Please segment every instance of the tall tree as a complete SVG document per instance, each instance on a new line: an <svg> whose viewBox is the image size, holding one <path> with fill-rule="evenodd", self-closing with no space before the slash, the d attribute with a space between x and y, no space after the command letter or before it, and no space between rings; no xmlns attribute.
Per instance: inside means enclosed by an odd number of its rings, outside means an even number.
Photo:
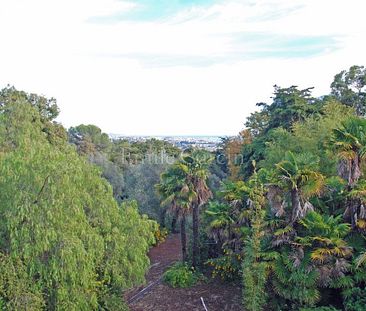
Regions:
<svg viewBox="0 0 366 311"><path fill-rule="evenodd" d="M312 88L300 90L295 85L288 88L281 88L276 85L272 104L266 108L268 111L270 116L270 120L268 125L269 129L281 126L285 128L290 128L292 124L299 121L303 121L305 118L318 112L319 108L318 102L311 94Z"/></svg>
<svg viewBox="0 0 366 311"><path fill-rule="evenodd" d="M333 130L333 135L332 142L337 153L340 159L338 167L338 172L339 176L346 180L348 185L348 191L351 191L356 185L362 175L362 171L361 166L366 156L366 120L361 118L352 117L342 123L341 127ZM365 213L360 210L365 208L363 206L359 197L354 195L347 201L347 207L344 214L347 219L351 220L352 225L355 227L360 216L365 217ZM353 194L357 194L357 191L353 191Z"/></svg>
<svg viewBox="0 0 366 311"><path fill-rule="evenodd" d="M366 112L366 68L363 66L355 66L350 67L348 71L344 70L337 74L334 78L334 80L331 85L332 94L341 102L346 105L354 108L358 115L363 116Z"/></svg>
<svg viewBox="0 0 366 311"><path fill-rule="evenodd" d="M207 184L207 182L209 175L209 169L210 163L214 160L210 153L202 150L194 150L191 154L184 156L181 163L186 167L187 175L187 180L191 186L194 193L194 198L192 202L193 224L192 260L193 267L198 267L200 260L199 230L200 224L200 208L212 197L212 193Z"/></svg>
<svg viewBox="0 0 366 311"><path fill-rule="evenodd" d="M167 204L171 212L178 215L181 223L180 230L182 253L182 260L187 262L186 229L186 215L191 212L191 203L195 194L192 189L191 185L187 181L187 168L179 162L177 162L169 167L165 172L161 174L160 183L155 186L162 199L162 205L164 209Z"/></svg>

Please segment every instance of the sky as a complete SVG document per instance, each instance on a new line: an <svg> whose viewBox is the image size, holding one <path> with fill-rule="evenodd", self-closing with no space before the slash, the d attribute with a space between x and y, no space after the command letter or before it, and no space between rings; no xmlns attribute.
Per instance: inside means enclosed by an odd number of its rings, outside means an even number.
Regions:
<svg viewBox="0 0 366 311"><path fill-rule="evenodd" d="M361 0L108 0L0 0L0 88L13 84L18 89L56 98L61 111L58 121L66 127L82 124L95 124L105 132L127 135L236 135L244 126L245 118L256 109L256 102L270 102L274 84L284 87L296 85L301 88L314 87L314 96L326 95L335 74L354 65L366 65L366 24L364 20L366 1Z"/></svg>

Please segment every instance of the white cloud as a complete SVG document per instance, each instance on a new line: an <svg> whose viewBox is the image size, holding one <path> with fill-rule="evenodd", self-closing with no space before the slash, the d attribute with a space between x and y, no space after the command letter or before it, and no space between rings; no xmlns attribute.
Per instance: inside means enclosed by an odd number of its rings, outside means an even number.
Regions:
<svg viewBox="0 0 366 311"><path fill-rule="evenodd" d="M94 123L107 132L133 134L234 134L240 130L246 116L255 109L256 102L269 100L273 84L284 85L297 84L302 87L315 86L317 96L326 93L334 74L354 64L364 64L366 49L364 42L366 31L362 15L366 7L366 3L361 0L340 1L336 0L300 0L228 1L219 3L207 8L196 8L179 12L176 16L160 21L126 21L107 23L93 23L89 20L95 16L106 16L128 11L133 7L132 2L112 0L63 0L0 0L0 87L10 83L21 89L56 97L62 112L59 120L66 126L76 125L80 123ZM340 49L330 48L322 53L301 58L275 57L246 57L245 53L258 51L258 42L245 39L240 42L233 40L234 35L261 33L267 36L325 36L339 40ZM194 61L210 60L203 66L193 66ZM157 66L146 66L147 60L155 59ZM264 49L271 51L271 46L264 40ZM158 65L169 60L169 67Z"/></svg>

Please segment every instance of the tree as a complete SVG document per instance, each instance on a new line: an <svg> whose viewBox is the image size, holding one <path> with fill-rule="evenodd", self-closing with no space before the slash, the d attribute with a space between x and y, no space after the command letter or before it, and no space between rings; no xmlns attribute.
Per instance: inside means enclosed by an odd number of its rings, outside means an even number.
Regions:
<svg viewBox="0 0 366 311"><path fill-rule="evenodd" d="M242 152L240 175L247 181L253 173L252 161L255 161L260 168L260 162L265 159L265 153L267 145L272 140L272 133L276 130L282 128L291 132L293 125L304 120L309 117L321 114L321 108L324 103L320 100L315 99L311 94L312 88L299 90L297 86L291 86L287 88L282 88L275 85L271 104L262 103L258 103L257 106L262 108L259 112L255 112L250 116L245 124L253 137L252 143L244 145Z"/></svg>
<svg viewBox="0 0 366 311"><path fill-rule="evenodd" d="M184 165L187 173L186 177L189 184L191 185L194 195L192 202L193 226L192 260L193 267L197 267L199 263L200 259L199 231L200 223L200 207L207 203L212 196L212 193L207 184L209 173L209 168L210 164L213 160L212 156L208 152L201 150L194 150L191 154L184 156L182 160L182 165Z"/></svg>
<svg viewBox="0 0 366 311"><path fill-rule="evenodd" d="M149 265L149 260L146 254L149 246L153 241L153 233L157 225L145 217L140 216L135 205L130 203L119 206L113 197L110 185L100 177L99 171L76 153L66 140L50 140L48 134L43 131L46 125L52 129L53 124L45 120L36 107L23 98L13 97L9 95L8 100L1 106L0 123L0 267L1 274L0 299L8 310L39 310L43 307L50 310L94 310L106 308L110 300L118 298L120 303L110 310L122 310L126 307L119 297L123 290L144 281L145 272Z"/></svg>
<svg viewBox="0 0 366 311"><path fill-rule="evenodd" d="M270 117L269 112L267 109L262 109L261 111L257 111L250 114L248 118L246 119L245 126L250 132L253 137L257 137L263 135L267 129L269 124ZM256 106L259 107L267 107L267 104L263 103L257 103Z"/></svg>
<svg viewBox="0 0 366 311"><path fill-rule="evenodd" d="M229 175L230 180L238 180L240 168L241 163L242 165L241 157L241 153L243 146L250 144L252 141L252 133L248 130L242 130L237 136L233 137L228 137L224 139L221 144L225 156L227 168Z"/></svg>
<svg viewBox="0 0 366 311"><path fill-rule="evenodd" d="M96 151L102 152L106 152L110 150L112 144L110 139L107 134L102 132L100 128L94 125L85 125L81 124L81 125L75 127L71 127L68 131L69 137L70 142L76 145L78 149L81 154L88 154L92 153Z"/></svg>
<svg viewBox="0 0 366 311"><path fill-rule="evenodd" d="M151 218L159 221L161 226L165 226L165 209L161 208L159 194L157 193L155 185L159 183L161 174L168 168L169 162L167 158L163 158L159 161L156 162L149 160L151 154L147 154L145 160L139 164L127 166L124 171L124 178L125 184L124 189L124 193L127 198L135 200L138 202L140 212L146 214Z"/></svg>
<svg viewBox="0 0 366 311"><path fill-rule="evenodd" d="M162 206L169 205L170 210L174 213L177 213L180 217L181 225L180 229L182 253L182 260L187 262L186 235L186 215L191 212L191 203L195 194L194 193L191 186L187 181L187 168L181 162L177 162L169 167L165 172L161 174L160 183L156 185L157 190L162 198Z"/></svg>
<svg viewBox="0 0 366 311"><path fill-rule="evenodd" d="M303 153L296 155L291 152L287 152L283 161L282 161L276 165L277 175L280 184L283 184L290 193L292 214L291 217L291 224L302 218L306 215L308 211L313 210L313 205L307 200L314 195L319 195L324 185L324 176L317 171L318 159L310 154Z"/></svg>
<svg viewBox="0 0 366 311"><path fill-rule="evenodd" d="M366 120L360 118L352 117L341 124L341 127L334 129L333 134L332 142L338 155L341 160L339 164L338 171L339 175L347 181L349 186L356 184L362 173L361 168L361 163L364 159L366 154Z"/></svg>
<svg viewBox="0 0 366 311"><path fill-rule="evenodd" d="M323 287L330 286L332 282L336 282L346 275L346 272L349 270L350 266L346 259L350 257L352 253L352 249L348 244L345 239L350 231L350 225L342 222L341 215L336 217L326 215L322 215L316 212L309 212L304 219L300 220L301 228L298 233L299 235L295 241L302 247L302 251L309 252L311 259L318 271L319 277L318 284Z"/></svg>
<svg viewBox="0 0 366 311"><path fill-rule="evenodd" d="M307 117L319 112L321 103L311 96L311 92L313 88L310 88L299 90L297 86L291 86L287 88L282 88L276 85L274 87L274 94L272 103L269 105L265 103L260 103L256 105L262 108L261 112L252 114L248 120L247 125L254 135L265 134L270 130L278 127L289 128L296 122L304 120Z"/></svg>
<svg viewBox="0 0 366 311"><path fill-rule="evenodd" d="M51 98L49 99L43 96L31 93L31 94L21 91L16 90L16 88L8 86L0 91L0 110L10 106L7 105L17 102L21 102L26 103L34 107L38 111L41 122L47 124L47 122L52 121L59 115L59 109L55 98Z"/></svg>
<svg viewBox="0 0 366 311"><path fill-rule="evenodd" d="M355 66L350 67L348 71L344 70L337 74L334 78L334 80L331 85L332 94L341 102L346 105L354 108L358 116L364 116L366 112L366 70L364 66Z"/></svg>
<svg viewBox="0 0 366 311"><path fill-rule="evenodd" d="M333 130L333 134L332 143L334 144L334 148L340 159L338 166L338 172L339 176L346 180L348 185L348 191L351 191L356 185L362 175L362 171L361 166L366 156L366 120L356 117L352 117L342 123L341 127ZM353 191L352 195L348 201L346 210L344 214L346 218L351 220L353 227L356 227L360 214L361 200L357 195L358 191Z"/></svg>

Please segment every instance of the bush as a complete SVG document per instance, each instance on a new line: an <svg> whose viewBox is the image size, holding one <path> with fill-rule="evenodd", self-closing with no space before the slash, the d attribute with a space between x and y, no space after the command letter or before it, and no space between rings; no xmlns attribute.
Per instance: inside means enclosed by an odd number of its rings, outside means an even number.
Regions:
<svg viewBox="0 0 366 311"><path fill-rule="evenodd" d="M183 288L187 287L191 287L197 283L201 276L186 264L179 262L174 265L165 272L163 276L163 281L165 282L172 287L176 288L177 287Z"/></svg>
<svg viewBox="0 0 366 311"><path fill-rule="evenodd" d="M218 276L223 280L231 281L233 280L237 280L240 276L241 255L233 252L232 250L224 250L224 256L207 260L205 264L212 268L212 277L216 277Z"/></svg>
<svg viewBox="0 0 366 311"><path fill-rule="evenodd" d="M168 229L167 228L163 228L159 226L155 232L154 233L155 241L156 241L155 245L157 245L165 241L169 233Z"/></svg>

